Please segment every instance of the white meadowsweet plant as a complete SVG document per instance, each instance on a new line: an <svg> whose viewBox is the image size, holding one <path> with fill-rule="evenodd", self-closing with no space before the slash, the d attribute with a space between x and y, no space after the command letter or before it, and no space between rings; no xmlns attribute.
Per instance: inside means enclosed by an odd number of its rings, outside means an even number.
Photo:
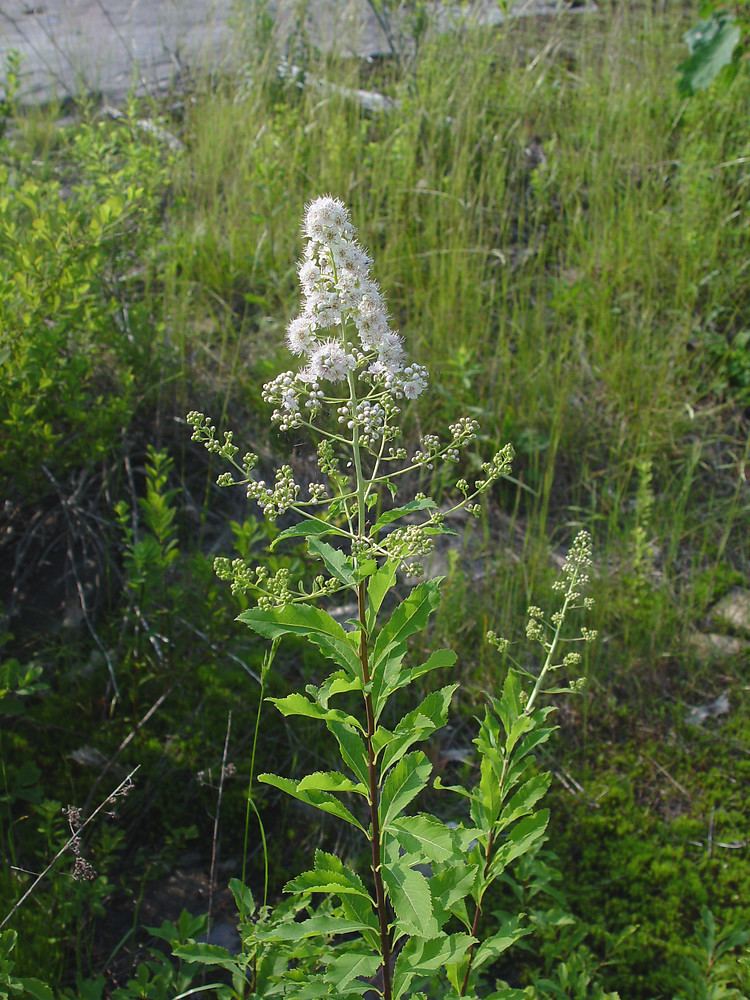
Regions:
<svg viewBox="0 0 750 1000"><path fill-rule="evenodd" d="M431 782L432 766L421 745L446 724L456 682L435 690L399 719L393 695L456 663L454 651L437 649L421 665L411 662L409 640L426 627L440 600L440 579L424 580L396 601L398 573L407 567L413 577L455 509L479 514L479 498L510 472L514 449L508 444L482 465L482 474L472 482L457 477L453 500L442 506L421 492L407 498L398 494L424 470L460 462L461 453L476 440L479 425L470 418L458 419L443 436L427 433L410 455L401 442L401 410L428 387L427 369L408 360L400 335L392 328L369 254L359 245L345 205L334 197L321 197L309 204L304 219L305 250L299 269L303 308L287 327L287 345L300 364L264 385L263 395L280 430L307 428L316 442L320 481L301 486L288 464L277 470L270 484L256 477L257 456L240 454L229 431L220 439L210 418L196 411L188 415L194 438L234 467L218 479L220 486L241 486L269 519L292 520L272 545L303 540L322 570L309 584L293 584L289 572L220 558L216 572L256 603L238 619L274 644L288 634L305 638L334 669L321 683L271 700L282 715L313 718L328 730L339 751L341 769L293 778L264 773L259 780L351 826L360 837L368 863L364 872L332 853L316 851L313 868L292 879L284 888L296 901L279 916L255 904L247 888L236 886L244 945L240 957L202 946L181 956L222 965L232 973L231 997L423 997L442 981L436 996L509 998L525 994L490 981L491 964L528 930L518 915L488 936L483 903L492 884L520 857L538 848L544 837L549 814L538 807L551 778L536 768L533 752L551 735L550 706L541 705L551 671L576 666L581 655L563 649L595 635L583 629L573 640L562 635L571 612L582 607L591 547L585 532L577 537L560 578L561 606L548 621L538 608L530 608L527 638L543 648L543 665L535 672L517 666L507 669L500 696L489 698L477 735L478 781L474 787L450 786L446 807L451 823L419 809L415 803ZM357 616L344 626L326 610L335 595L348 593L356 600ZM507 642L490 633L487 638L507 657Z"/></svg>

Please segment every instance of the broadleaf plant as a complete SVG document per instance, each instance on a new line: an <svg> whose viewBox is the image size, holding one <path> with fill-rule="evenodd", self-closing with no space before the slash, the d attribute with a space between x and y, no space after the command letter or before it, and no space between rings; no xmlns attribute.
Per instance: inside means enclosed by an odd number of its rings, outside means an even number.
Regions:
<svg viewBox="0 0 750 1000"><path fill-rule="evenodd" d="M317 850L313 867L288 881L284 891L297 900L293 920L263 908L242 918L243 961L226 959L242 982L233 995L315 997L380 996L387 1000L421 997L436 977L443 977L442 997L476 997L493 962L527 932L522 913L494 928L484 921L484 900L493 883L518 859L539 848L548 823L548 811L538 808L551 779L536 768L534 751L550 738L552 707L540 704L551 671L578 664L579 653L560 654L562 643L593 638L584 628L574 640L561 634L571 611L587 604L581 596L591 553L587 534L578 534L561 574L562 607L547 621L539 609L530 607L526 638L541 644L545 661L537 672L508 668L500 695L489 697L475 742L480 763L475 787L451 786L447 806L457 805L451 824L424 811L419 802L427 788L443 788L423 747L446 722L457 684L445 682L393 723L394 695L435 671L452 668L457 658L451 650L435 650L421 666L410 663L410 639L425 630L440 601L440 579L424 580L396 602L397 581L405 568L413 578L454 510L479 514L479 498L510 472L514 449L508 444L483 465L479 479L455 481L455 499L442 505L428 496L399 497L399 488L436 464L455 463L477 437L478 424L468 417L453 423L446 438L428 433L411 456L399 442L401 407L426 389L427 369L406 360L402 340L390 327L380 290L370 275L371 259L357 243L345 205L327 196L310 203L303 223L308 242L299 270L305 308L288 327L287 344L303 361L300 370L284 372L264 387L264 399L274 406L272 421L282 430L307 428L316 440L321 482L308 485L306 498L289 465L279 468L271 485L256 477L257 457L240 454L228 430L220 440L210 418L196 411L188 415L194 438L234 467L219 477L219 486L241 486L270 519L297 517L274 544L306 543L309 556L322 566L312 583L293 585L289 572L220 559L216 571L256 604L237 619L273 643L290 634L307 639L334 668L323 682L270 700L285 717L304 716L327 728L340 752L340 770L314 772L298 779L263 773L260 780L355 828L369 857L369 872L359 872L335 855ZM344 625L326 610L335 595L355 598L357 616ZM488 639L504 654L508 644L490 632ZM512 997L513 989L491 994Z"/></svg>

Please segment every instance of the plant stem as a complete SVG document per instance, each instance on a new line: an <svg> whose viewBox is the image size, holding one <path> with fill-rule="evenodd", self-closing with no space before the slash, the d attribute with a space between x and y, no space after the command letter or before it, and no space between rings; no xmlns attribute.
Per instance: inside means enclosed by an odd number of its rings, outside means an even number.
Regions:
<svg viewBox="0 0 750 1000"><path fill-rule="evenodd" d="M371 840L372 868L375 886L377 910L380 929L381 949L383 964L383 1000L392 1000L391 973L391 945L388 927L388 916L381 870L379 815L379 793L377 771L373 742L375 723L371 693L367 692L365 698L367 729L366 738L371 818ZM365 688L369 685L370 679L366 624L366 584L364 580L358 584L358 609L360 629L360 648L359 653Z"/></svg>
<svg viewBox="0 0 750 1000"><path fill-rule="evenodd" d="M468 963L459 995L463 997L466 993L476 947L476 942L470 946ZM494 845L494 831L490 831L485 854L485 863L483 873L483 878L486 879L487 874L492 856L492 849ZM482 905L483 890L481 890L479 899L477 902L471 930L471 936L476 938L480 918L482 910Z"/></svg>
<svg viewBox="0 0 750 1000"><path fill-rule="evenodd" d="M253 799L252 792L254 780L256 753L262 707L265 695L266 679L275 658L280 639L273 639L270 649L266 651L261 668L259 698L252 743L250 763L250 771L247 789L247 798L243 844L243 855L241 879L244 885L246 881L250 810L253 810L258 821L262 840L264 859L264 888L263 905L267 905L268 883L268 860L264 827L259 813Z"/></svg>
<svg viewBox="0 0 750 1000"><path fill-rule="evenodd" d="M369 666L368 637L366 611L366 580L361 580L357 587L358 614L360 634L359 657L361 664L367 727L366 742L371 820L371 844L372 866L376 897L376 902L380 932L383 978L383 1000L392 1000L391 971L391 944L388 923L388 914L381 869L379 810L379 792L377 768L373 743L375 731L375 716L371 693L368 689L371 681ZM358 506L358 537L363 540L366 530L366 486L363 473L359 441L359 430L355 422L352 441ZM357 397L354 379L350 374L349 383L352 412L355 412Z"/></svg>

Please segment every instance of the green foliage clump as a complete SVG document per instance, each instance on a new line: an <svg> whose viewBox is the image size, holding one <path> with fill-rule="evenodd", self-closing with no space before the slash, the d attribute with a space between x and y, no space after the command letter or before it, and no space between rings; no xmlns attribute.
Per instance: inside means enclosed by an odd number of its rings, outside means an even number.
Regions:
<svg viewBox="0 0 750 1000"><path fill-rule="evenodd" d="M161 207L169 171L169 158L158 145L139 136L134 118L116 122L92 121L74 130L64 172L32 160L8 138L0 171L0 249L8 276L0 291L0 425L3 435L0 474L13 484L13 493L28 499L49 487L44 470L56 475L114 454L137 408L158 382L160 317L143 297L158 249Z"/></svg>

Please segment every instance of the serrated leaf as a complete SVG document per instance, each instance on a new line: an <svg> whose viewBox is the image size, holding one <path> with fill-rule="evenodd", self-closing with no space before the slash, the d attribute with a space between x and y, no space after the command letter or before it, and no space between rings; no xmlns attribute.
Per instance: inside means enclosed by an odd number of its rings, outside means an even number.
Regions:
<svg viewBox="0 0 750 1000"><path fill-rule="evenodd" d="M326 726L338 742L342 758L356 776L365 786L369 788L369 775L366 748L364 742L357 732L338 722L328 721Z"/></svg>
<svg viewBox="0 0 750 1000"><path fill-rule="evenodd" d="M533 776L519 788L508 801L503 808L497 826L498 832L503 830L524 816L530 813L539 800L545 796L550 784L552 776L548 773Z"/></svg>
<svg viewBox="0 0 750 1000"><path fill-rule="evenodd" d="M355 783L341 773L330 771L326 772L318 771L307 775L299 781L297 787L297 791L323 791L337 793L355 793L366 797L368 793L366 786L361 783Z"/></svg>
<svg viewBox="0 0 750 1000"><path fill-rule="evenodd" d="M526 914L517 914L505 921L497 932L490 937L483 940L475 952L472 967L473 971L478 971L484 965L497 958L520 939L531 932L531 926L522 926L521 921Z"/></svg>
<svg viewBox="0 0 750 1000"><path fill-rule="evenodd" d="M396 683L391 688L389 694L406 686L418 678L434 670L454 666L457 660L457 655L453 650L445 648L433 652L423 664L413 668L402 668Z"/></svg>
<svg viewBox="0 0 750 1000"><path fill-rule="evenodd" d="M424 628L430 616L437 608L440 598L440 577L418 585L394 611L390 618L378 635L375 644L371 661L371 670L374 678L377 669L388 659L401 659L406 652L406 644L412 635Z"/></svg>
<svg viewBox="0 0 750 1000"><path fill-rule="evenodd" d="M319 998L327 997L331 997L330 984L321 976L313 976L308 978L303 984L294 987L294 1000L319 1000ZM278 996L284 995L274 990L274 993L260 994L256 992L256 996L260 995L265 996L269 995Z"/></svg>
<svg viewBox="0 0 750 1000"><path fill-rule="evenodd" d="M302 873L285 884L284 891L290 893L304 893L317 892L340 895L338 896L353 895L363 897L370 903L370 897L361 881L354 872L347 869L340 871L330 870L320 870L316 868Z"/></svg>
<svg viewBox="0 0 750 1000"><path fill-rule="evenodd" d="M403 817L392 822L391 828L400 846L407 854L418 853L432 862L445 862L460 854L456 833L435 817L427 814L418 814L413 816Z"/></svg>
<svg viewBox="0 0 750 1000"><path fill-rule="evenodd" d="M345 536L344 532L330 524L319 521L308 520L304 520L280 532L272 542L269 547L272 552L280 542L292 538L299 538L322 537L333 534L338 535Z"/></svg>
<svg viewBox="0 0 750 1000"><path fill-rule="evenodd" d="M303 604L296 604L279 608L267 609L254 608L241 613L237 619L264 637L273 639L284 635L291 634L306 638L318 646L323 654L344 668L354 677L361 677L361 668L357 652L349 636L338 622L325 612L318 608Z"/></svg>
<svg viewBox="0 0 750 1000"><path fill-rule="evenodd" d="M384 527L410 514L424 510L437 508L437 503L429 497L416 499L396 508L393 508L383 513L377 520L372 528L373 534L379 532Z"/></svg>
<svg viewBox="0 0 750 1000"><path fill-rule="evenodd" d="M488 831L494 824L499 816L502 802L500 778L491 755L485 753L480 760L480 779L472 799L470 811L472 822L483 831Z"/></svg>
<svg viewBox="0 0 750 1000"><path fill-rule="evenodd" d="M509 669L504 680L501 698L492 700L492 707L501 720L505 734L510 733L514 724L524 711L521 702L521 684L517 671Z"/></svg>
<svg viewBox="0 0 750 1000"><path fill-rule="evenodd" d="M366 622L368 631L371 635L375 629L377 618L387 593L395 584L398 565L395 560L387 560L370 577L367 588L367 601Z"/></svg>
<svg viewBox="0 0 750 1000"><path fill-rule="evenodd" d="M398 957L394 971L393 982L394 1000L399 1000L406 993L414 977L427 975L463 958L476 939L467 934L459 933L447 936L443 935L430 939L414 937L407 942Z"/></svg>
<svg viewBox="0 0 750 1000"><path fill-rule="evenodd" d="M366 835L366 830L356 818L335 796L328 792L299 790L297 781L271 774L262 774L257 778L261 782L273 786L308 805L341 819L354 826Z"/></svg>
<svg viewBox="0 0 750 1000"><path fill-rule="evenodd" d="M240 879L232 878L229 882L229 887L231 891L240 916L240 920L247 920L254 913L256 908L254 898L251 889L243 883Z"/></svg>
<svg viewBox="0 0 750 1000"><path fill-rule="evenodd" d="M465 907L458 907L471 892L477 877L481 872L482 865L465 863L461 865L447 865L434 872L430 882L430 886L433 898L433 905L438 923L442 927L452 915L457 916L469 930L470 925L469 920L465 913Z"/></svg>
<svg viewBox="0 0 750 1000"><path fill-rule="evenodd" d="M389 825L418 794L425 787L433 767L422 751L415 751L401 759L389 773L383 785L379 806L381 831L385 831Z"/></svg>
<svg viewBox="0 0 750 1000"><path fill-rule="evenodd" d="M357 677L353 677L346 671L340 670L333 673L318 687L311 684L306 686L305 691L323 708L328 709L328 704L330 699L340 694L350 693L354 691L362 691L363 687L361 679Z"/></svg>
<svg viewBox="0 0 750 1000"><path fill-rule="evenodd" d="M261 924L256 925L255 936L258 940L281 941L296 941L315 936L332 936L359 932L367 929L367 925L356 919L347 919L330 915L316 915L300 922L289 921L282 924L266 928Z"/></svg>
<svg viewBox="0 0 750 1000"><path fill-rule="evenodd" d="M401 719L393 730L393 738L385 748L381 762L381 771L384 772L401 758L409 747L416 742L423 740L445 725L452 697L459 685L455 684L445 687L427 696L420 705Z"/></svg>
<svg viewBox="0 0 750 1000"><path fill-rule="evenodd" d="M528 735L524 736L518 745L514 757L516 762L520 761L538 747L548 741L556 727L544 726L542 724L544 719L550 710L545 709L538 713L534 713L534 718L538 715L544 715L540 721L535 718L535 728Z"/></svg>
<svg viewBox="0 0 750 1000"><path fill-rule="evenodd" d="M226 948L220 946L202 942L192 942L172 948L173 954L182 960L203 965L216 965L233 972L238 971L240 967L237 961Z"/></svg>
<svg viewBox="0 0 750 1000"><path fill-rule="evenodd" d="M318 536L308 539L308 548L310 552L320 558L332 577L349 586L356 586L356 578L352 561L346 557L344 553L323 541Z"/></svg>
<svg viewBox="0 0 750 1000"><path fill-rule="evenodd" d="M310 700L300 693L293 693L283 698L267 698L284 716L302 716L324 721L332 721L340 724L358 728L363 731L362 726L356 718L336 709L328 709Z"/></svg>
<svg viewBox="0 0 750 1000"><path fill-rule="evenodd" d="M500 874L514 860L527 853L540 842L544 836L549 820L549 810L545 809L524 818L508 830L506 840L498 847L490 865L489 873L493 878Z"/></svg>
<svg viewBox="0 0 750 1000"><path fill-rule="evenodd" d="M438 936L439 930L434 914L429 884L424 876L401 862L396 862L382 867L383 879L396 916L397 937L402 934L430 938Z"/></svg>
<svg viewBox="0 0 750 1000"><path fill-rule="evenodd" d="M328 963L325 978L340 991L347 987L353 980L372 977L381 965L381 956L370 952L352 952L348 951L337 955Z"/></svg>

